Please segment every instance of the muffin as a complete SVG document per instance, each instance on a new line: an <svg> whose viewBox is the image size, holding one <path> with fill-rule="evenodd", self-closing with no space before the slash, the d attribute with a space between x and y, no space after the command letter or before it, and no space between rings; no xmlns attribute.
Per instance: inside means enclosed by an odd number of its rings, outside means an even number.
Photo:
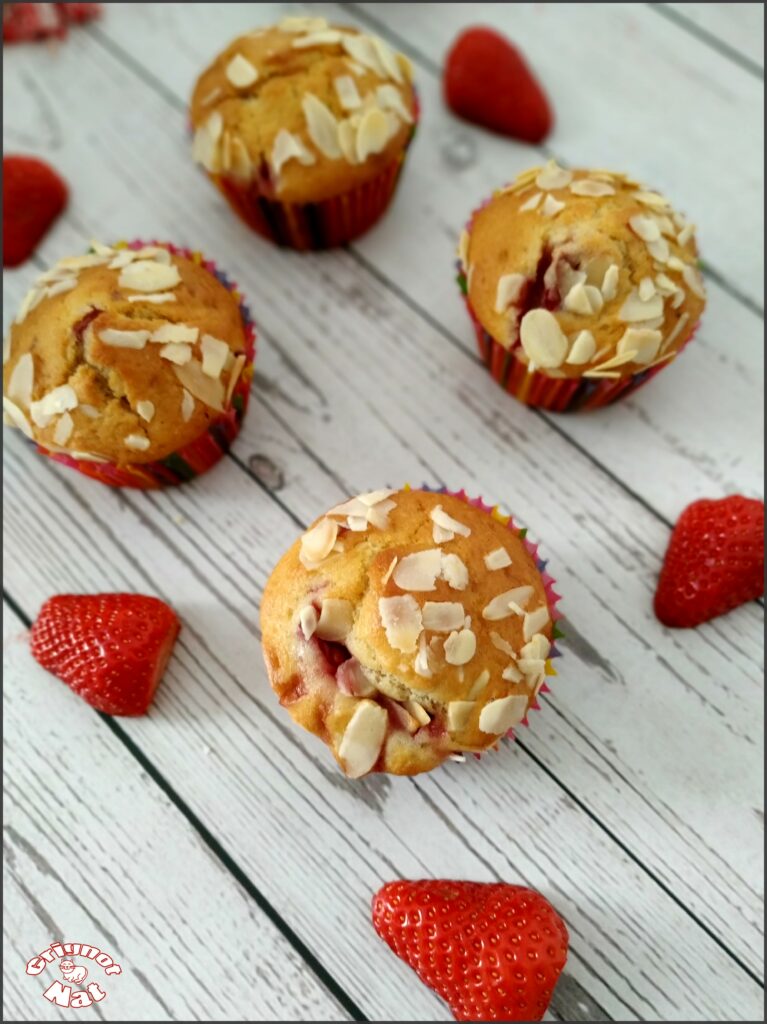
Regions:
<svg viewBox="0 0 767 1024"><path fill-rule="evenodd" d="M520 529L486 505L446 492L381 490L353 497L318 519L281 559L266 585L261 614L263 651L272 687L295 721L327 743L344 772L353 779L374 771L410 776L432 769L449 757L463 760L462 752L482 753L525 719L551 669L558 616L553 581Z"/></svg>
<svg viewBox="0 0 767 1024"><path fill-rule="evenodd" d="M149 488L186 481L209 469L227 450L238 433L247 406L256 338L249 314L233 284L199 254L164 244L138 242L113 248L94 242L89 254L64 259L42 275L26 297L4 343L4 420L37 443L39 452L110 485Z"/></svg>
<svg viewBox="0 0 767 1024"><path fill-rule="evenodd" d="M243 35L230 44L199 77L191 100L191 121L194 134L193 154L239 215L258 233L281 245L303 250L336 247L363 233L381 216L392 196L415 125L417 110L410 62L378 37L365 35L356 29L332 26L322 17L285 17L276 26Z"/></svg>
<svg viewBox="0 0 767 1024"><path fill-rule="evenodd" d="M705 305L705 292L698 268L694 227L672 209L667 199L623 175L606 171L564 170L552 162L525 172L476 211L461 238L459 248L459 282L475 327L480 353L495 379L520 401L554 411L591 409L608 404L634 391L676 358L693 335Z"/></svg>

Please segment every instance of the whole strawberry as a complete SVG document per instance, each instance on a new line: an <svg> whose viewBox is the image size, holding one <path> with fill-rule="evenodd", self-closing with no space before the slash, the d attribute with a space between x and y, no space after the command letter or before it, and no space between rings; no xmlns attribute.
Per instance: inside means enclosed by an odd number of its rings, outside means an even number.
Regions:
<svg viewBox="0 0 767 1024"><path fill-rule="evenodd" d="M447 1002L456 1021L530 1021L542 1019L567 956L568 934L564 922L542 895L524 887L500 883L478 883L462 881L429 880L388 882L373 899L373 924L378 934L396 954L414 969L423 982Z"/></svg>
<svg viewBox="0 0 767 1024"><path fill-rule="evenodd" d="M68 195L67 185L48 164L36 158L25 156L11 155L3 158L3 265L12 267L21 264L32 254L52 224L66 206Z"/></svg>
<svg viewBox="0 0 767 1024"><path fill-rule="evenodd" d="M44 604L31 631L30 641L32 653L42 666L63 680L76 693L95 708L110 715L143 715L150 705L180 629L179 620L171 608L157 598L139 595L119 594L79 595L62 595L53 597Z"/></svg>
<svg viewBox="0 0 767 1024"><path fill-rule="evenodd" d="M504 36L489 28L473 27L461 32L448 53L444 75L444 94L448 106L460 117L498 132L532 143L539 143L549 134L553 121L553 114L546 95L520 53Z"/></svg>
<svg viewBox="0 0 767 1024"><path fill-rule="evenodd" d="M764 501L737 496L715 500L705 499L694 502L685 509L674 528L658 583L654 604L656 616L665 625L675 627L694 627L764 594Z"/></svg>

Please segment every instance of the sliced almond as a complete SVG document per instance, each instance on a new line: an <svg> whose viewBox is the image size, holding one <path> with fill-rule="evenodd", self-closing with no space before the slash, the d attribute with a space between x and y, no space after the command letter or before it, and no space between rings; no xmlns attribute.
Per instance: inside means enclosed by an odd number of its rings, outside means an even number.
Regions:
<svg viewBox="0 0 767 1024"><path fill-rule="evenodd" d="M427 644L425 632L421 632L419 639L418 651L414 663L414 671L420 676L424 678L431 678L433 674L430 663L429 654L429 648Z"/></svg>
<svg viewBox="0 0 767 1024"><path fill-rule="evenodd" d="M99 340L107 346L139 350L144 348L150 336L149 330L131 330L103 329L98 334Z"/></svg>
<svg viewBox="0 0 767 1024"><path fill-rule="evenodd" d="M188 423L194 413L195 405L195 400L192 394L185 389L182 389L181 412L183 422Z"/></svg>
<svg viewBox="0 0 767 1024"><path fill-rule="evenodd" d="M468 700L476 700L485 689L490 679L490 672L485 668L477 677L471 687L467 695Z"/></svg>
<svg viewBox="0 0 767 1024"><path fill-rule="evenodd" d="M352 59L375 73L380 77L384 79L388 77L372 39L364 34L343 33L341 42L345 51Z"/></svg>
<svg viewBox="0 0 767 1024"><path fill-rule="evenodd" d="M495 312L501 314L505 312L509 306L516 302L527 279L524 275L517 273L502 275L498 282L496 293L495 308Z"/></svg>
<svg viewBox="0 0 767 1024"><path fill-rule="evenodd" d="M562 331L556 318L547 310L539 308L528 311L522 319L520 327L520 336L523 348L531 363L537 367L552 368L559 367L566 357L568 348L567 339Z"/></svg>
<svg viewBox="0 0 767 1024"><path fill-rule="evenodd" d="M445 658L449 664L461 666L467 663L475 656L477 644L475 634L469 627L450 633L444 644Z"/></svg>
<svg viewBox="0 0 767 1024"><path fill-rule="evenodd" d="M173 264L164 264L154 260L142 260L131 263L121 270L118 281L120 287L143 292L155 292L174 287L182 281L177 267Z"/></svg>
<svg viewBox="0 0 767 1024"><path fill-rule="evenodd" d="M662 339L661 331L639 328L628 328L619 341L616 349L618 356L632 354L631 360L641 365L649 363L657 356ZM612 368L603 364L603 368Z"/></svg>
<svg viewBox="0 0 767 1024"><path fill-rule="evenodd" d="M8 397L19 405L27 408L31 405L34 382L34 359L31 353L27 352L20 356L16 363L8 381L7 392Z"/></svg>
<svg viewBox="0 0 767 1024"><path fill-rule="evenodd" d="M176 295L172 292L159 292L161 293L141 294L128 296L128 302L147 302L155 304L159 304L169 302L176 301Z"/></svg>
<svg viewBox="0 0 767 1024"><path fill-rule="evenodd" d="M695 231L695 226L692 222L687 222L678 233L676 237L678 244L683 247L692 239Z"/></svg>
<svg viewBox="0 0 767 1024"><path fill-rule="evenodd" d="M126 436L123 443L128 449L139 451L146 451L150 446L150 441L145 435L132 433Z"/></svg>
<svg viewBox="0 0 767 1024"><path fill-rule="evenodd" d="M69 277L58 281L46 288L45 295L49 298L72 290L77 285L78 281L76 277Z"/></svg>
<svg viewBox="0 0 767 1024"><path fill-rule="evenodd" d="M246 362L246 357L243 353L235 357L226 387L224 403L225 407L228 407L231 401L233 393Z"/></svg>
<svg viewBox="0 0 767 1024"><path fill-rule="evenodd" d="M661 263L667 263L670 256L670 248L667 240L662 237L647 243L647 249L653 259Z"/></svg>
<svg viewBox="0 0 767 1024"><path fill-rule="evenodd" d="M516 663L512 662L502 671L502 680L514 683L521 682L524 677L521 671L517 667Z"/></svg>
<svg viewBox="0 0 767 1024"><path fill-rule="evenodd" d="M548 217L556 216L561 210L565 208L565 202L558 200L551 194L547 194L541 207L541 215Z"/></svg>
<svg viewBox="0 0 767 1024"><path fill-rule="evenodd" d="M391 647L404 653L412 653L416 650L418 638L422 630L422 616L421 609L411 594L401 596L380 598L378 604L382 624L385 630L388 642Z"/></svg>
<svg viewBox="0 0 767 1024"><path fill-rule="evenodd" d="M202 373L201 363L197 360L193 359L182 365L175 365L173 369L181 384L196 398L209 407L219 412L223 412L224 386L220 380L215 380Z"/></svg>
<svg viewBox="0 0 767 1024"><path fill-rule="evenodd" d="M341 105L344 110L355 110L362 106L362 101L355 80L352 76L344 75L334 78L333 82L335 90Z"/></svg>
<svg viewBox="0 0 767 1024"><path fill-rule="evenodd" d="M342 599L326 598L322 601L320 614L316 628L316 633L319 638L329 641L340 642L344 641L350 633L353 623L353 608L351 602Z"/></svg>
<svg viewBox="0 0 767 1024"><path fill-rule="evenodd" d="M219 378L229 355L230 351L227 343L209 334L204 334L201 340L202 370L203 374L215 379Z"/></svg>
<svg viewBox="0 0 767 1024"><path fill-rule="evenodd" d="M530 676L537 677L540 673L545 671L545 662L543 659L531 658L527 659L521 657L517 662L517 667L522 671L525 676Z"/></svg>
<svg viewBox="0 0 767 1024"><path fill-rule="evenodd" d="M149 400L141 400L136 403L136 411L141 418L147 422L151 422L155 414L155 404Z"/></svg>
<svg viewBox="0 0 767 1024"><path fill-rule="evenodd" d="M316 158L299 137L285 129L280 129L275 138L273 145L270 163L274 174L278 176L283 165L292 159L296 159L303 165L311 165L316 162Z"/></svg>
<svg viewBox="0 0 767 1024"><path fill-rule="evenodd" d="M442 569L442 552L438 547L417 552L401 558L394 571L393 576L394 583L403 590L422 591L430 591L436 588L436 579L440 576Z"/></svg>
<svg viewBox="0 0 767 1024"><path fill-rule="evenodd" d="M574 339L566 360L566 363L573 365L582 365L588 363L594 356L596 349L596 341L591 331L583 330L577 334Z"/></svg>
<svg viewBox="0 0 767 1024"><path fill-rule="evenodd" d="M513 588L498 595L482 610L482 617L487 621L499 621L508 617L512 614L510 607L511 602L522 608L533 595L535 589L531 586L527 585Z"/></svg>
<svg viewBox="0 0 767 1024"><path fill-rule="evenodd" d="M631 229L639 238L648 243L656 241L661 238L661 231L654 217L647 214L637 214L630 218L628 222Z"/></svg>
<svg viewBox="0 0 767 1024"><path fill-rule="evenodd" d="M467 587L469 580L469 575L468 570L464 562L455 554L442 554L442 559L441 578L447 582L451 589L458 590L463 590Z"/></svg>
<svg viewBox="0 0 767 1024"><path fill-rule="evenodd" d="M190 363L192 356L192 347L186 344L176 343L171 343L163 345L159 351L159 355L163 359L180 366Z"/></svg>
<svg viewBox="0 0 767 1024"><path fill-rule="evenodd" d="M386 585L391 577L391 576L398 561L398 557L396 555L392 560L387 570L383 576L381 582L382 586Z"/></svg>
<svg viewBox="0 0 767 1024"><path fill-rule="evenodd" d="M382 39L377 36L371 36L373 45L377 55L388 77L401 84L405 81L399 62L398 54Z"/></svg>
<svg viewBox="0 0 767 1024"><path fill-rule="evenodd" d="M302 105L310 138L323 155L330 159L336 159L341 158L342 154L338 138L338 121L327 106L317 97L311 93L306 93L302 100Z"/></svg>
<svg viewBox="0 0 767 1024"><path fill-rule="evenodd" d="M33 439L33 433L32 428L23 411L5 395L3 397L3 410L8 419L9 424L17 428L29 439Z"/></svg>
<svg viewBox="0 0 767 1024"><path fill-rule="evenodd" d="M376 88L376 96L379 106L385 109L390 110L396 114L406 123L412 123L414 119L404 100L403 95L399 89L395 86L387 83Z"/></svg>
<svg viewBox="0 0 767 1024"><path fill-rule="evenodd" d="M512 695L507 697L494 700L485 705L480 714L479 723L480 730L489 734L502 735L522 721L527 713L528 699L526 695Z"/></svg>
<svg viewBox="0 0 767 1024"><path fill-rule="evenodd" d="M502 548L496 549L484 556L484 562L487 569L492 571L504 568L512 564L512 561L506 549Z"/></svg>
<svg viewBox="0 0 767 1024"><path fill-rule="evenodd" d="M461 603L453 602L425 602L422 611L422 620L423 628L430 631L450 633L463 627L465 615L464 607Z"/></svg>
<svg viewBox="0 0 767 1024"><path fill-rule="evenodd" d="M527 212L535 210L543 197L543 192L537 192L528 198L519 208L519 212Z"/></svg>
<svg viewBox="0 0 767 1024"><path fill-rule="evenodd" d="M327 45L335 45L341 41L341 33L333 29L323 29L298 38L293 41L292 48L301 49Z"/></svg>
<svg viewBox="0 0 767 1024"><path fill-rule="evenodd" d="M690 318L689 313L685 312L680 317L672 330L663 343L663 350L667 350L673 343L686 325Z"/></svg>
<svg viewBox="0 0 767 1024"><path fill-rule="evenodd" d="M674 281L670 279L665 273L658 273L655 278L655 282L656 290L665 296L672 295L677 292L677 286Z"/></svg>
<svg viewBox="0 0 767 1024"><path fill-rule="evenodd" d="M706 294L702 278L697 268L690 264L685 264L682 270L682 275L683 279L691 291L700 298L705 298Z"/></svg>
<svg viewBox="0 0 767 1024"><path fill-rule="evenodd" d="M231 172L234 177L241 179L247 180L251 178L253 171L253 165L247 147L240 137L233 135L231 138Z"/></svg>
<svg viewBox="0 0 767 1024"><path fill-rule="evenodd" d="M420 726L425 726L430 723L431 717L423 706L415 700L411 699L404 702L405 708L416 720Z"/></svg>
<svg viewBox="0 0 767 1024"><path fill-rule="evenodd" d="M614 195L616 190L607 182L599 180L587 178L583 178L572 182L570 186L570 191L575 195L598 197Z"/></svg>
<svg viewBox="0 0 767 1024"><path fill-rule="evenodd" d="M600 296L600 309L601 307L601 293L592 286L587 286L583 282L579 282L572 287L567 293L564 298L563 303L564 308L571 312L583 315L590 315L595 311L592 306L592 301L587 288L590 288Z"/></svg>
<svg viewBox="0 0 767 1024"><path fill-rule="evenodd" d="M55 444L62 446L68 442L72 434L74 427L74 422L70 413L66 412L59 417L55 427L53 438Z"/></svg>
<svg viewBox="0 0 767 1024"><path fill-rule="evenodd" d="M94 406L86 403L80 403L78 407L80 412L90 419L97 419L102 415L100 410Z"/></svg>
<svg viewBox="0 0 767 1024"><path fill-rule="evenodd" d="M259 74L257 68L246 58L241 54L237 53L228 63L225 72L226 76L229 81L235 88L242 89L246 88L253 84L258 80Z"/></svg>
<svg viewBox="0 0 767 1024"><path fill-rule="evenodd" d="M335 521L324 517L313 527L304 533L301 539L301 559L304 565L308 563L319 563L330 554L336 542L339 527Z"/></svg>
<svg viewBox="0 0 767 1024"><path fill-rule="evenodd" d="M549 640L544 634L536 633L527 644L524 645L520 652L520 658L525 659L537 659L545 661L549 656L551 648L551 644Z"/></svg>
<svg viewBox="0 0 767 1024"><path fill-rule="evenodd" d="M534 611L525 613L523 624L523 637L526 642L530 641L534 634L538 633L550 620L550 615L548 607L544 604Z"/></svg>
<svg viewBox="0 0 767 1024"><path fill-rule="evenodd" d="M388 717L386 709L371 700L363 699L358 704L346 728L339 747L338 755L347 776L357 779L369 772L374 766L381 752L388 725Z"/></svg>
<svg viewBox="0 0 767 1024"><path fill-rule="evenodd" d="M470 536L471 530L469 527L453 518L445 512L441 505L437 505L430 511L430 517L435 526L454 534L458 534L464 536Z"/></svg>
<svg viewBox="0 0 767 1024"><path fill-rule="evenodd" d="M643 278L640 282L638 290L639 297L641 301L646 302L656 294L656 288L655 283L651 277L648 276Z"/></svg>
<svg viewBox="0 0 767 1024"><path fill-rule="evenodd" d="M652 191L639 191L634 193L632 197L644 205L657 209L666 208L669 206L668 200L660 194Z"/></svg>
<svg viewBox="0 0 767 1024"><path fill-rule="evenodd" d="M304 638L308 641L314 634L316 630L318 622L318 614L313 604L302 607L299 613L299 621Z"/></svg>
<svg viewBox="0 0 767 1024"><path fill-rule="evenodd" d="M356 150L358 159L361 163L365 161L369 155L382 152L391 137L391 122L384 112L376 108L372 108L363 115L357 131L356 144Z"/></svg>
<svg viewBox="0 0 767 1024"><path fill-rule="evenodd" d="M559 189L567 187L573 181L573 173L562 168L552 159L538 172L535 180L537 187L545 191Z"/></svg>
<svg viewBox="0 0 767 1024"><path fill-rule="evenodd" d="M610 301L616 297L617 293L619 278L619 268L615 263L607 268L601 287L602 295L605 301Z"/></svg>
<svg viewBox="0 0 767 1024"><path fill-rule="evenodd" d="M452 701L448 703L447 712L447 724L448 732L455 733L463 731L467 726L473 712L476 706L476 701L468 700L462 701Z"/></svg>
<svg viewBox="0 0 767 1024"><path fill-rule="evenodd" d="M628 323L647 321L663 315L663 297L655 292L648 300L642 300L637 289L634 289L625 300L618 314L619 319Z"/></svg>
<svg viewBox="0 0 767 1024"><path fill-rule="evenodd" d="M153 343L184 343L193 344L197 341L199 333L199 328L181 323L165 323L151 333L149 340Z"/></svg>
<svg viewBox="0 0 767 1024"><path fill-rule="evenodd" d="M495 631L490 631L490 640L494 647L506 654L513 659L516 659L517 653L509 642L506 640Z"/></svg>
<svg viewBox="0 0 767 1024"><path fill-rule="evenodd" d="M70 385L62 385L51 390L39 401L31 402L29 408L31 417L36 426L46 427L52 417L76 408L79 402L76 392Z"/></svg>

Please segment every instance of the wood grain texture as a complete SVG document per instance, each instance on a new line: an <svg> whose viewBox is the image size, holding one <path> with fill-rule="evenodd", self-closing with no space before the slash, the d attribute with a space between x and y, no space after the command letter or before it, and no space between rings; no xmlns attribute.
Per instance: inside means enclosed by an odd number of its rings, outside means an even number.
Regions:
<svg viewBox="0 0 767 1024"><path fill-rule="evenodd" d="M691 23L705 33L704 38L712 44L726 47L728 51L746 58L755 70L764 68L764 7L762 3L754 2L728 3L671 3L654 5L663 8L670 8L687 23Z"/></svg>
<svg viewBox="0 0 767 1024"><path fill-rule="evenodd" d="M8 439L6 462L8 588L30 614L53 590L127 587L157 593L176 603L188 627L152 714L128 732L373 1019L443 1019L444 1010L402 966L383 955L367 924L367 901L378 883L397 874L453 874L526 880L550 896L572 926L573 955L551 1010L554 1018L745 1019L759 1014L762 992L722 945L754 972L761 971L761 609L753 605L689 635L664 632L650 615L650 596L668 532L656 513L671 517L696 492L762 488L754 431L762 405L754 381L762 368L757 318L722 289L711 297L716 330L696 344L696 375L681 362L616 416L548 423L506 398L476 363L448 269L465 205L496 182L506 163L499 142L477 134L471 167L453 167L467 136L462 128L446 145L436 80L422 82L427 111L392 217L351 251L304 257L273 250L238 226L188 159L181 100L206 58L255 17L246 5L111 5L103 24L74 35L55 55L28 47L23 62L7 60L6 77L19 101L6 118L8 139L46 154L77 184L72 207L40 251L46 261L82 248L83 238L145 235L198 245L240 280L261 327L253 405L231 459L191 487L156 495L116 494L36 458L19 438ZM572 620L565 677L520 746L415 782L379 778L349 787L315 741L298 733L276 707L261 667L256 622L261 590L275 560L305 521L350 492L407 479L466 487L504 501L543 538ZM34 267L3 275L7 313L12 313ZM710 396L714 377L721 386L721 431L712 432L709 397L702 416L695 396ZM648 397L683 372L690 378L677 402ZM743 341L736 360L727 353L725 328L734 324ZM609 468L605 473L571 443L574 439ZM424 248L401 244L403 222ZM517 166L530 164L529 151L517 146ZM277 6L264 4L256 20L269 20Z"/></svg>
<svg viewBox="0 0 767 1024"><path fill-rule="evenodd" d="M4 958L5 1020L68 1020L74 1011L59 1009L42 998L42 991L60 975L53 965L36 978L25 975L25 963L55 940L96 944L122 966L123 973L110 981L96 967L90 975L108 992L105 999L84 1015L106 1020L211 1019L254 1020L349 1020L276 928L227 872L96 713L38 666L29 653L26 630L10 608L4 604L5 756L5 881Z"/></svg>

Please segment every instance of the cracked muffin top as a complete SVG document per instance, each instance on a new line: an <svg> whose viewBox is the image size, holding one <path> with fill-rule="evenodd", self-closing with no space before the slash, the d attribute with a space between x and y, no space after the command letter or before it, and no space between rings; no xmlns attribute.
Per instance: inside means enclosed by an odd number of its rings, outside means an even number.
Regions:
<svg viewBox="0 0 767 1024"><path fill-rule="evenodd" d="M147 463L164 458L200 436L225 411L247 358L247 337L237 299L206 267L158 245L115 249L95 243L91 253L62 260L40 278L26 298L4 342L4 419L47 449L121 465Z"/></svg>
<svg viewBox="0 0 767 1024"><path fill-rule="evenodd" d="M193 156L212 174L246 181L258 178L260 189L290 203L319 201L344 192L377 176L404 148L412 132L416 111L410 62L378 37L366 35L353 28L332 26L323 17L285 17L277 26L248 33L233 41L198 78L191 102L191 119L194 132Z"/></svg>
<svg viewBox="0 0 767 1024"><path fill-rule="evenodd" d="M265 589L261 617L264 652L272 686L295 720L328 743L347 776L358 777L372 770L411 775L429 770L457 752L485 750L525 718L544 680L553 634L552 610L545 581L523 537L490 512L449 494L388 490L362 494L336 507L315 522L278 563Z"/></svg>
<svg viewBox="0 0 767 1024"><path fill-rule="evenodd" d="M698 268L694 226L672 209L668 199L623 175L606 171L566 170L553 163L524 172L476 212L459 245L463 282L471 309L487 333L529 366L553 377L617 378L634 374L673 358L693 333L705 305L705 292Z"/></svg>

